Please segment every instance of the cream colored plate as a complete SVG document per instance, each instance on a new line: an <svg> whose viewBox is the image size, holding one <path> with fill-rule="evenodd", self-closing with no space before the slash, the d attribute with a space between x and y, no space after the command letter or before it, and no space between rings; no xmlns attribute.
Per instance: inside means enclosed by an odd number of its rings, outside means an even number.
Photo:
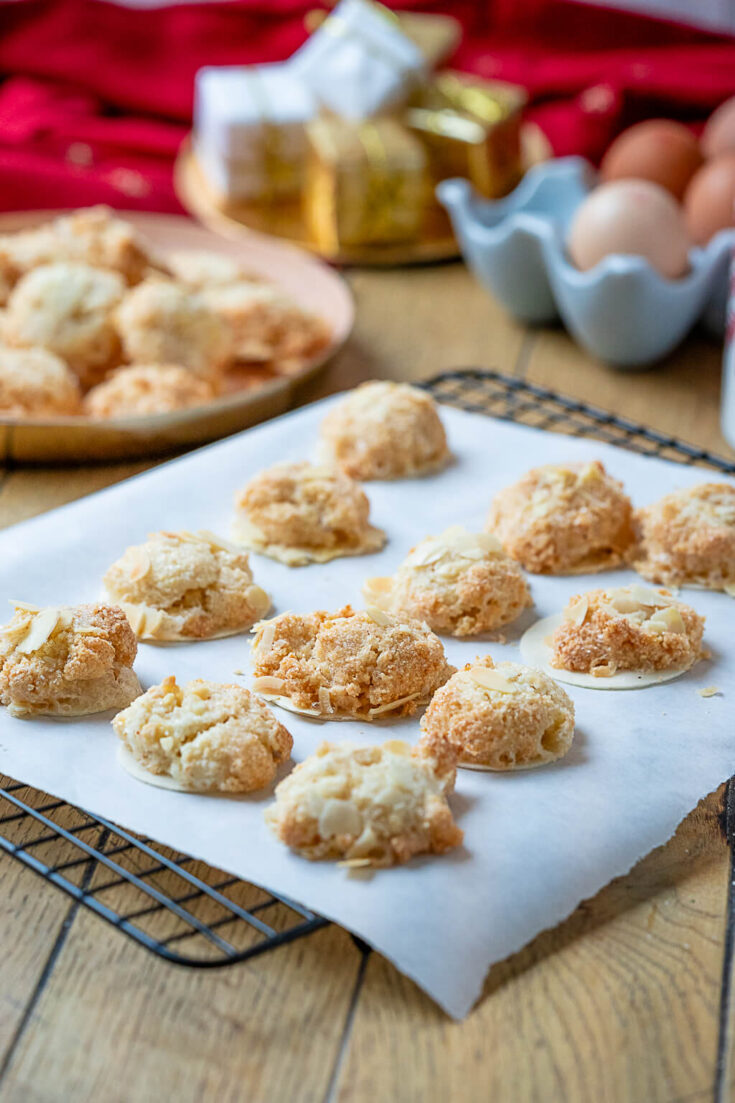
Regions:
<svg viewBox="0 0 735 1103"><path fill-rule="evenodd" d="M332 329L332 342L299 372L291 377L274 377L254 386L245 369L241 376L242 388L203 407L156 415L105 422L82 417L21 421L0 416L0 463L99 462L158 455L216 440L286 411L292 405L298 385L318 373L346 340L354 323L354 302L346 282L324 263L295 246L253 232L230 241L183 216L120 211L121 216L133 223L161 255L176 250L209 250L237 259L246 267L278 284L299 306L322 317ZM65 212L54 210L0 215L0 233L29 228Z"/></svg>
<svg viewBox="0 0 735 1103"><path fill-rule="evenodd" d="M687 672L691 667L647 672L623 671L607 677L596 677L592 674L568 671L550 665L551 649L546 642L563 620L563 614L557 614L536 622L521 638L520 649L522 660L528 665L542 670L557 681L584 688L599 690L632 690L672 680Z"/></svg>

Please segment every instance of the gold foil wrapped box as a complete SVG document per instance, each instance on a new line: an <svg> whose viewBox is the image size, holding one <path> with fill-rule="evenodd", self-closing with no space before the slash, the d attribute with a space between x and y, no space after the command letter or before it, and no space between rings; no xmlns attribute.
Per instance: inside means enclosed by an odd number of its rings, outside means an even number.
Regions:
<svg viewBox="0 0 735 1103"><path fill-rule="evenodd" d="M408 126L424 143L429 154L433 182L456 176L468 178L482 195L492 199L507 194L518 182L522 174L521 145L520 141L521 111L525 101L524 90L508 83L483 81L463 74L447 71L436 76L415 95L404 117Z"/></svg>
<svg viewBox="0 0 735 1103"><path fill-rule="evenodd" d="M431 192L427 170L428 158L421 142L394 118L384 117L357 123L331 117L314 120L308 127L310 150L307 165L304 198L304 216L312 242L325 254L336 254L341 247L394 244L412 241L420 236Z"/></svg>

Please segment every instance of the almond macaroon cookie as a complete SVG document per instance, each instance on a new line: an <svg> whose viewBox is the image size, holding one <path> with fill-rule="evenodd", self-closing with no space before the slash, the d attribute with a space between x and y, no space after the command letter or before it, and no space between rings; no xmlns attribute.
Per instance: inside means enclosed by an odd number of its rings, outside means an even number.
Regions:
<svg viewBox="0 0 735 1103"><path fill-rule="evenodd" d="M299 462L277 464L255 476L235 497L236 513L232 531L234 539L251 549L291 566L301 566L313 562L325 562L339 557L366 554L380 550L385 542L385 533L369 524L370 503L358 484L336 468Z"/></svg>
<svg viewBox="0 0 735 1103"><path fill-rule="evenodd" d="M275 370L287 375L297 370L329 343L330 329L323 320L301 309L278 288L266 283L242 280L231 284L207 287L202 290L202 297L209 307L231 327L234 337L235 357L240 360L272 363Z"/></svg>
<svg viewBox="0 0 735 1103"><path fill-rule="evenodd" d="M230 327L209 308L200 295L169 280L154 277L144 281L127 293L115 315L117 325L126 358L133 362L144 363L177 364L206 379L215 380L224 366L232 358L233 340Z"/></svg>
<svg viewBox="0 0 735 1103"><path fill-rule="evenodd" d="M575 718L573 702L566 693L551 677L539 670L510 662L493 663L489 655L467 665L453 676L434 696L422 719L420 745L427 753L437 754L447 747L456 752L458 765L470 768L502 771L537 767L549 764L563 757L572 746Z"/></svg>
<svg viewBox="0 0 735 1103"><path fill-rule="evenodd" d="M418 621L401 620L375 609L357 613L349 605L333 613L320 611L309 614L286 613L256 625L252 653L255 690L285 708L326 719L356 718L365 720L412 715L455 670L447 662L441 641L426 625Z"/></svg>
<svg viewBox="0 0 735 1103"><path fill-rule="evenodd" d="M88 208L83 208L28 230L4 235L0 240L0 248L8 253L21 273L41 265L63 261L81 263L119 273L128 285L137 284L156 262L135 227L129 222L116 216L110 208L101 205Z"/></svg>
<svg viewBox="0 0 735 1103"><path fill-rule="evenodd" d="M373 381L361 385L342 398L328 413L321 425L320 458L336 464L349 475L360 480L394 479L422 475L436 471L445 466L450 458L445 431L435 401L423 391L410 385L384 381Z"/></svg>
<svg viewBox="0 0 735 1103"><path fill-rule="evenodd" d="M167 268L177 281L192 290L198 291L211 287L220 287L242 282L255 283L264 283L262 278L246 269L242 265L235 257L208 250L185 250L169 252L166 257Z"/></svg>
<svg viewBox="0 0 735 1103"><path fill-rule="evenodd" d="M711 589L724 590L735 596L735 487L725 483L706 483L671 493L651 505L636 511L634 519L637 541L631 555L632 564L637 572L649 581L674 585L695 585Z"/></svg>
<svg viewBox="0 0 735 1103"><path fill-rule="evenodd" d="M171 675L159 685L153 686L113 719L113 727L120 740L123 766L141 780L166 787L197 792L222 793L245 793L265 788L273 781L279 766L289 759L293 743L291 735L259 698L243 687L197 679L180 686Z"/></svg>
<svg viewBox="0 0 735 1103"><path fill-rule="evenodd" d="M456 824L446 798L456 780L453 759L445 753L439 760L399 741L388 741L379 746L356 747L348 743L337 745L324 742L277 786L275 802L266 810L265 819L279 840L307 859L340 859L351 866L384 867L401 864L422 853L442 854L463 843L463 833Z"/></svg>
<svg viewBox="0 0 735 1103"><path fill-rule="evenodd" d="M471 636L496 629L513 621L532 603L527 583L518 564L505 554L499 540L488 533L473 534L460 526L453 526L440 535L426 537L411 551L393 576L368 579L362 590L368 604L393 614L425 621L434 632L461 637Z"/></svg>
<svg viewBox="0 0 735 1103"><path fill-rule="evenodd" d="M573 597L565 608L562 621L551 636L551 666L563 670L592 674L602 679L621 671L660 671L689 669L702 655L702 639L705 620L691 607L677 600L666 590L633 585L610 590L595 590Z"/></svg>
<svg viewBox="0 0 735 1103"><path fill-rule="evenodd" d="M202 529L196 532L160 532L152 534L144 544L129 547L104 575L104 586L109 597L124 610L138 638L156 641L200 640L231 635L247 630L267 612L271 604L269 595L254 583L247 552Z"/></svg>
<svg viewBox="0 0 735 1103"><path fill-rule="evenodd" d="M500 539L507 552L530 572L556 574L593 573L620 565L633 539L632 506L620 483L608 475L601 462L595 461L585 464L549 465L531 470L516 483L497 493L490 508L486 528Z"/></svg>
<svg viewBox="0 0 735 1103"><path fill-rule="evenodd" d="M120 368L90 390L84 398L84 412L91 417L108 419L118 417L144 416L169 412L200 406L212 401L216 396L216 390L211 383L179 365L161 364L139 364Z"/></svg>
<svg viewBox="0 0 735 1103"><path fill-rule="evenodd" d="M113 321L113 313L125 290L125 283L119 274L79 263L59 262L35 268L22 277L11 292L2 325L2 331L5 342L16 347L43 347L63 359L76 374L84 386L93 385L119 358L120 345Z"/></svg>
<svg viewBox="0 0 735 1103"><path fill-rule="evenodd" d="M12 620L0 631L0 701L14 717L29 717L39 715L75 716L125 707L142 692L138 679L132 668L137 649L136 639L122 609L99 604L42 608L17 602Z"/></svg>
<svg viewBox="0 0 735 1103"><path fill-rule="evenodd" d="M42 418L75 415L81 413L81 393L77 377L62 359L43 348L15 349L0 345L0 413L21 418Z"/></svg>

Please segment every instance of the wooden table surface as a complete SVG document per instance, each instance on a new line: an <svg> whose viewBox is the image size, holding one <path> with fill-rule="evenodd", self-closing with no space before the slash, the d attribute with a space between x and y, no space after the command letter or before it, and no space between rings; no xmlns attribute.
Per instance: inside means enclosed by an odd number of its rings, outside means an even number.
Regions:
<svg viewBox="0 0 735 1103"><path fill-rule="evenodd" d="M686 819L673 839L517 954L491 969L480 1002L464 1023L453 1023L414 985L374 952L365 961L348 934L334 926L242 965L210 971L187 971L153 957L6 855L0 855L0 1096L5 1101L247 1101L251 1103L365 1103L473 1101L688 1101L712 1099L723 971L723 935L730 863L720 824L722 791L709 797ZM306 401L373 376L415 380L460 365L486 367L544 384L730 456L718 428L720 348L694 337L660 369L634 374L607 370L577 349L560 329L526 330L510 322L457 264L408 271L356 272L349 277L358 303L358 326L346 349L302 397ZM147 464L91 468L8 470L0 482L0 524L13 523L125 478ZM729 1097L735 1097L735 1080L727 1078Z"/></svg>

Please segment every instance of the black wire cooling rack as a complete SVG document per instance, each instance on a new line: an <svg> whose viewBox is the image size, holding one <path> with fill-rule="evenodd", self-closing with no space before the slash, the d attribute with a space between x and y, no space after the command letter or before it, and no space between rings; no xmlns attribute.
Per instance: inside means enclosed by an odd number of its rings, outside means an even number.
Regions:
<svg viewBox="0 0 735 1103"><path fill-rule="evenodd" d="M292 901L260 889L70 805L11 780L0 778L0 848L150 951L170 961L193 967L221 966L238 962L306 935L327 924L327 920ZM554 392L498 373L470 369L445 373L423 385L437 400L465 409L543 429L602 440L644 453L735 474L735 463Z"/></svg>

